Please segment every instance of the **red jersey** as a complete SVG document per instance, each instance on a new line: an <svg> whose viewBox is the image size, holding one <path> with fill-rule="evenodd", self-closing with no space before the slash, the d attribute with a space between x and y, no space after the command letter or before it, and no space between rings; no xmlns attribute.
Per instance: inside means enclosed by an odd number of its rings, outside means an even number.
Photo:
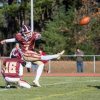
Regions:
<svg viewBox="0 0 100 100"><path fill-rule="evenodd" d="M25 52L27 50L32 50L35 43L35 41L37 37L37 35L35 35L40 33L35 32L31 35L33 36L28 37L28 38L24 36L22 35L24 34L18 33L17 33L15 37L18 42L20 43L22 52Z"/></svg>
<svg viewBox="0 0 100 100"><path fill-rule="evenodd" d="M5 60L3 64L5 67L3 70L3 73L4 77L20 77L19 74L20 63L23 62L21 60L14 58L9 58Z"/></svg>

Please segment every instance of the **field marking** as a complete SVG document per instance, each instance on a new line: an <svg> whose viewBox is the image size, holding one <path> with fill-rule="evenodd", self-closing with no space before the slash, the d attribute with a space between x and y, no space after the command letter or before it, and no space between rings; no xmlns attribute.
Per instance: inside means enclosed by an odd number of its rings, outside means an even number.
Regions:
<svg viewBox="0 0 100 100"><path fill-rule="evenodd" d="M70 81L60 82L48 84L43 84L43 86L49 86L56 85L60 85L70 83L81 83L85 82L83 83L94 82L100 82L100 80L91 80L87 81Z"/></svg>
<svg viewBox="0 0 100 100"><path fill-rule="evenodd" d="M87 88L83 89L85 88L81 89L80 89L76 91L75 89L75 91L71 91L66 93L60 93L56 94L58 93L45 96L39 97L34 98L34 100L43 100L49 98L62 96L66 95L67 96L74 96L79 95L79 94L88 92L92 90L95 90L93 89ZM31 100L31 99L30 98L30 100Z"/></svg>
<svg viewBox="0 0 100 100"><path fill-rule="evenodd" d="M5 91L10 89L0 89L0 91Z"/></svg>
<svg viewBox="0 0 100 100"><path fill-rule="evenodd" d="M61 85L72 83L74 84L75 83L86 83L91 82L89 83L94 82L100 82L100 80L93 80L81 81L77 81L73 80L75 81L69 81L59 82L55 83L57 82L49 84L44 84L42 85L43 87L48 86ZM12 89L0 89L0 91L5 91L10 90Z"/></svg>
<svg viewBox="0 0 100 100"><path fill-rule="evenodd" d="M79 94L88 92L92 90L94 90L94 88L87 88L83 89L85 88L81 89L83 88L73 91L65 93L52 94L50 95L39 97L34 98L34 100L42 100L54 97L60 97L65 95L68 96L72 96L73 95L74 96L79 95ZM100 80L89 80L83 81L79 81L73 80L75 81L71 81L59 82L60 83L56 82L58 83L49 84L45 84L42 86L47 86L60 85L68 83L74 83L72 84L77 83L86 83L91 82L89 83L96 82L100 82ZM30 100L31 100L31 99L30 98Z"/></svg>

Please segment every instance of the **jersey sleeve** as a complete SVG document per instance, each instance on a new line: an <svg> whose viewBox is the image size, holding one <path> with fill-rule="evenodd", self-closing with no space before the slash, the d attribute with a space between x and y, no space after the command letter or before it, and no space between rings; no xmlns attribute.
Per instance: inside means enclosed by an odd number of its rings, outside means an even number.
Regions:
<svg viewBox="0 0 100 100"><path fill-rule="evenodd" d="M7 42L5 43L16 42L16 39L14 38L10 38L12 39L8 39L4 40Z"/></svg>

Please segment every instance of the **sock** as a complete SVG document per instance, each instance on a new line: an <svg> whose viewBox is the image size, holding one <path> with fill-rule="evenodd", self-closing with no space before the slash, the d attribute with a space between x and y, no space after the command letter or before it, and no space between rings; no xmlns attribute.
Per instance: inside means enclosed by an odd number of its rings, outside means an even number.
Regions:
<svg viewBox="0 0 100 100"><path fill-rule="evenodd" d="M57 54L53 55L49 55L41 56L41 60L49 60L58 58L60 56Z"/></svg>
<svg viewBox="0 0 100 100"><path fill-rule="evenodd" d="M45 64L42 64L38 66L35 79L34 81L39 81L40 78L43 71L44 65Z"/></svg>

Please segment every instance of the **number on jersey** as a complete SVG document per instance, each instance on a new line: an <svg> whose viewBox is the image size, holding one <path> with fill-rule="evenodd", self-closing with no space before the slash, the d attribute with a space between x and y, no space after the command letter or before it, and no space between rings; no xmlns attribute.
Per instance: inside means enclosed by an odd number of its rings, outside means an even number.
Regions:
<svg viewBox="0 0 100 100"><path fill-rule="evenodd" d="M5 70L5 73L16 73L16 70L17 62L11 62L7 61L6 64L5 68L6 66Z"/></svg>

